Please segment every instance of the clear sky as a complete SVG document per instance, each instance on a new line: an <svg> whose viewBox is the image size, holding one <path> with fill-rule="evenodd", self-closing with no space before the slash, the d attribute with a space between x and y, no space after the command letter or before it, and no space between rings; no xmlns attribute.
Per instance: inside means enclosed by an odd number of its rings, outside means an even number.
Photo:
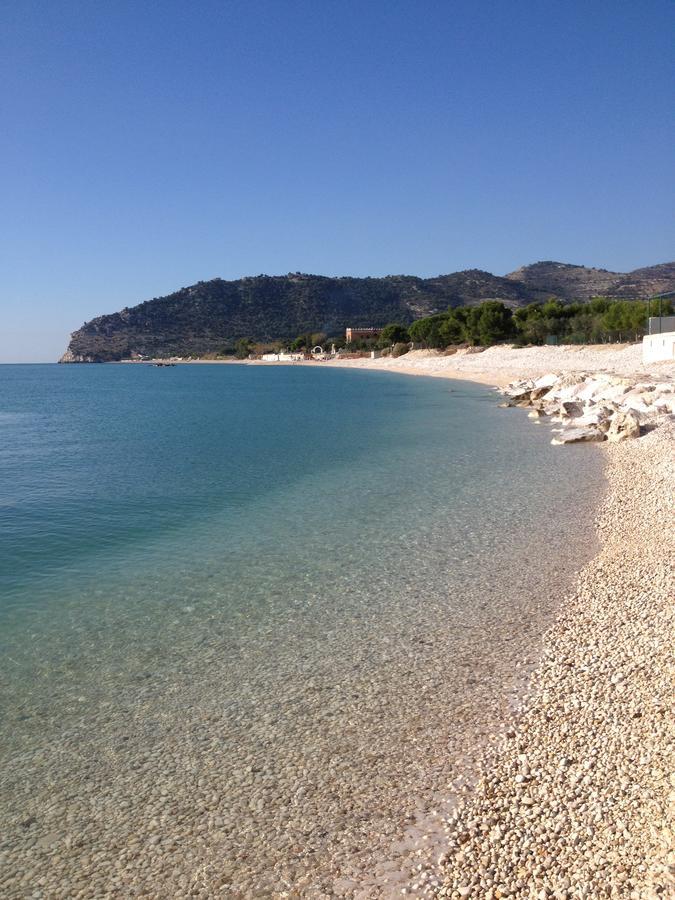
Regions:
<svg viewBox="0 0 675 900"><path fill-rule="evenodd" d="M230 0L190 2L10 0L0 6L1 194L0 361L54 360L85 319L176 290L201 279L294 271L328 274L436 274L477 266L499 274L544 258L623 270L675 259L675 3L671 0Z"/></svg>

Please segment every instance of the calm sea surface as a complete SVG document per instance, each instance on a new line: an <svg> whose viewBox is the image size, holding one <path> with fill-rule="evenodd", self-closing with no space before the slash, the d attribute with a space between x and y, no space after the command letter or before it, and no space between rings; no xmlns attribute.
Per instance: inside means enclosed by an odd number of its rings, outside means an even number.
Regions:
<svg viewBox="0 0 675 900"><path fill-rule="evenodd" d="M482 737L508 709L554 606L593 547L590 524L602 481L600 455L590 447L552 448L548 427L531 425L521 411L498 409L491 390L460 382L314 367L182 366L0 366L0 814L4 823L0 891L3 896L188 896L348 895L356 883L399 877L393 849L415 817L421 822Z"/></svg>

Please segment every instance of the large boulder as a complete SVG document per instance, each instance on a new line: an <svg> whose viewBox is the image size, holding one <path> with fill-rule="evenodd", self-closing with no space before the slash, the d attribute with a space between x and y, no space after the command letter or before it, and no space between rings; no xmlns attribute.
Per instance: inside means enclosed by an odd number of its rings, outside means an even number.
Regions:
<svg viewBox="0 0 675 900"><path fill-rule="evenodd" d="M614 414L615 410L609 407L595 405L586 409L583 415L573 419L570 423L569 427L580 428L595 427L604 432L608 431Z"/></svg>
<svg viewBox="0 0 675 900"><path fill-rule="evenodd" d="M585 402L592 400L601 395L607 387L606 383L601 379L587 379L575 394L574 399Z"/></svg>
<svg viewBox="0 0 675 900"><path fill-rule="evenodd" d="M638 437L640 434L640 423L638 418L633 412L617 412L613 417L606 435L608 441L615 442Z"/></svg>
<svg viewBox="0 0 675 900"><path fill-rule="evenodd" d="M605 432L595 425L589 425L580 427L568 427L564 428L551 440L551 444L556 445L579 442L592 442L603 441L605 437Z"/></svg>
<svg viewBox="0 0 675 900"><path fill-rule="evenodd" d="M530 394L534 386L533 380L528 379L512 383L505 388L501 389L501 393L507 397L509 406L529 406L530 402Z"/></svg>
<svg viewBox="0 0 675 900"><path fill-rule="evenodd" d="M574 400L563 400L560 405L560 411L563 417L574 418L583 416L585 411L584 403Z"/></svg>
<svg viewBox="0 0 675 900"><path fill-rule="evenodd" d="M634 388L621 398L621 406L625 409L632 411L643 413L649 413L654 411L653 406L653 398L652 393L640 388Z"/></svg>
<svg viewBox="0 0 675 900"><path fill-rule="evenodd" d="M568 400L577 399L579 394L586 388L586 383L579 381L572 384L567 384L561 387L562 386L557 385L553 388L545 395L545 399L556 399L561 401Z"/></svg>
<svg viewBox="0 0 675 900"><path fill-rule="evenodd" d="M534 380L534 388L537 389L545 388L549 389L556 385L561 376L556 373L548 373Z"/></svg>
<svg viewBox="0 0 675 900"><path fill-rule="evenodd" d="M600 391L598 395L600 399L615 402L621 402L622 397L626 394L629 389L629 386L625 384L609 384Z"/></svg>

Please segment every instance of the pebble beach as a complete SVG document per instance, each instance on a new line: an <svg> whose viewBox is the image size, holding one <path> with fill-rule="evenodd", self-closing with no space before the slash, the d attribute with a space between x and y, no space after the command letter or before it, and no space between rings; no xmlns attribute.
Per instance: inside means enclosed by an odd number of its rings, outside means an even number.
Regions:
<svg viewBox="0 0 675 900"><path fill-rule="evenodd" d="M520 378L536 377L552 371L571 372L609 372L619 375L652 377L659 379L675 379L675 362L660 362L644 366L642 359L642 348L640 344L600 344L592 345L538 346L518 348L508 345L496 345L485 349L476 347L443 352L434 350L414 350L397 358L388 357L335 360L322 365L378 369L408 374L469 380L502 387Z"/></svg>
<svg viewBox="0 0 675 900"><path fill-rule="evenodd" d="M564 602L555 625L546 635L543 658L534 674L524 714L512 724L501 748L487 764L477 789L447 822L447 852L440 858L438 871L414 885L412 891L439 897L673 897L675 890L673 775L675 736L673 713L673 637L675 630L672 583L673 457L673 426L661 428L636 441L606 446L608 490L597 520L602 550L581 572L575 592Z"/></svg>
<svg viewBox="0 0 675 900"><path fill-rule="evenodd" d="M446 848L436 861L413 870L406 895L458 898L529 898L624 897L633 899L675 896L675 667L674 662L675 610L672 572L675 468L673 415L664 417L640 438L590 449L605 456L607 489L595 522L600 551L580 572L575 590L562 602L554 625L544 634L543 653L524 694L524 703L497 744L486 745L478 786L467 786L455 812L443 821ZM624 347L499 349L445 356L424 350L396 360L371 360L361 364L445 377L474 378L502 386L517 378L540 376L558 367L566 372L595 371L660 383L675 376L672 362L643 366L639 344Z"/></svg>

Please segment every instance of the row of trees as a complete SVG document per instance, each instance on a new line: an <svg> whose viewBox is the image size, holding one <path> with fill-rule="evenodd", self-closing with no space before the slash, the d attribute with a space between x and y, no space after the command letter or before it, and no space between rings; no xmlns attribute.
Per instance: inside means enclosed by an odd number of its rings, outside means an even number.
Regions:
<svg viewBox="0 0 675 900"><path fill-rule="evenodd" d="M430 348L443 348L454 344L489 345L506 341L518 344L541 344L552 338L561 343L594 343L639 340L646 330L648 315L653 314L646 301L629 301L598 297L586 303L563 303L557 300L531 304L513 311L498 301L487 301L477 306L452 308L445 312L417 320L406 329L398 325L390 325L382 332L381 339L388 338L382 345L387 346L407 338ZM671 301L663 300L662 313L668 316L672 311ZM397 328L396 337L390 337Z"/></svg>
<svg viewBox="0 0 675 900"><path fill-rule="evenodd" d="M645 332L648 316L656 311L654 303L649 311L647 301L612 299L598 296L586 303L563 303L554 299L512 310L499 301L486 301L476 306L450 308L445 312L419 319L408 325L393 322L385 326L377 338L354 341L348 347L355 350L397 347L402 349L411 341L424 347L441 349L453 345L465 344L485 346L508 341L520 345L541 344L552 338L561 343L595 343L639 340ZM300 335L289 344L291 350L309 350L316 345L345 347L344 336L329 337L324 331ZM262 352L267 349L281 349L289 346L287 342L276 342L272 345L261 345L242 337L233 348L237 357L244 358L252 352ZM661 302L663 315L671 315L673 307L670 300L665 299Z"/></svg>

